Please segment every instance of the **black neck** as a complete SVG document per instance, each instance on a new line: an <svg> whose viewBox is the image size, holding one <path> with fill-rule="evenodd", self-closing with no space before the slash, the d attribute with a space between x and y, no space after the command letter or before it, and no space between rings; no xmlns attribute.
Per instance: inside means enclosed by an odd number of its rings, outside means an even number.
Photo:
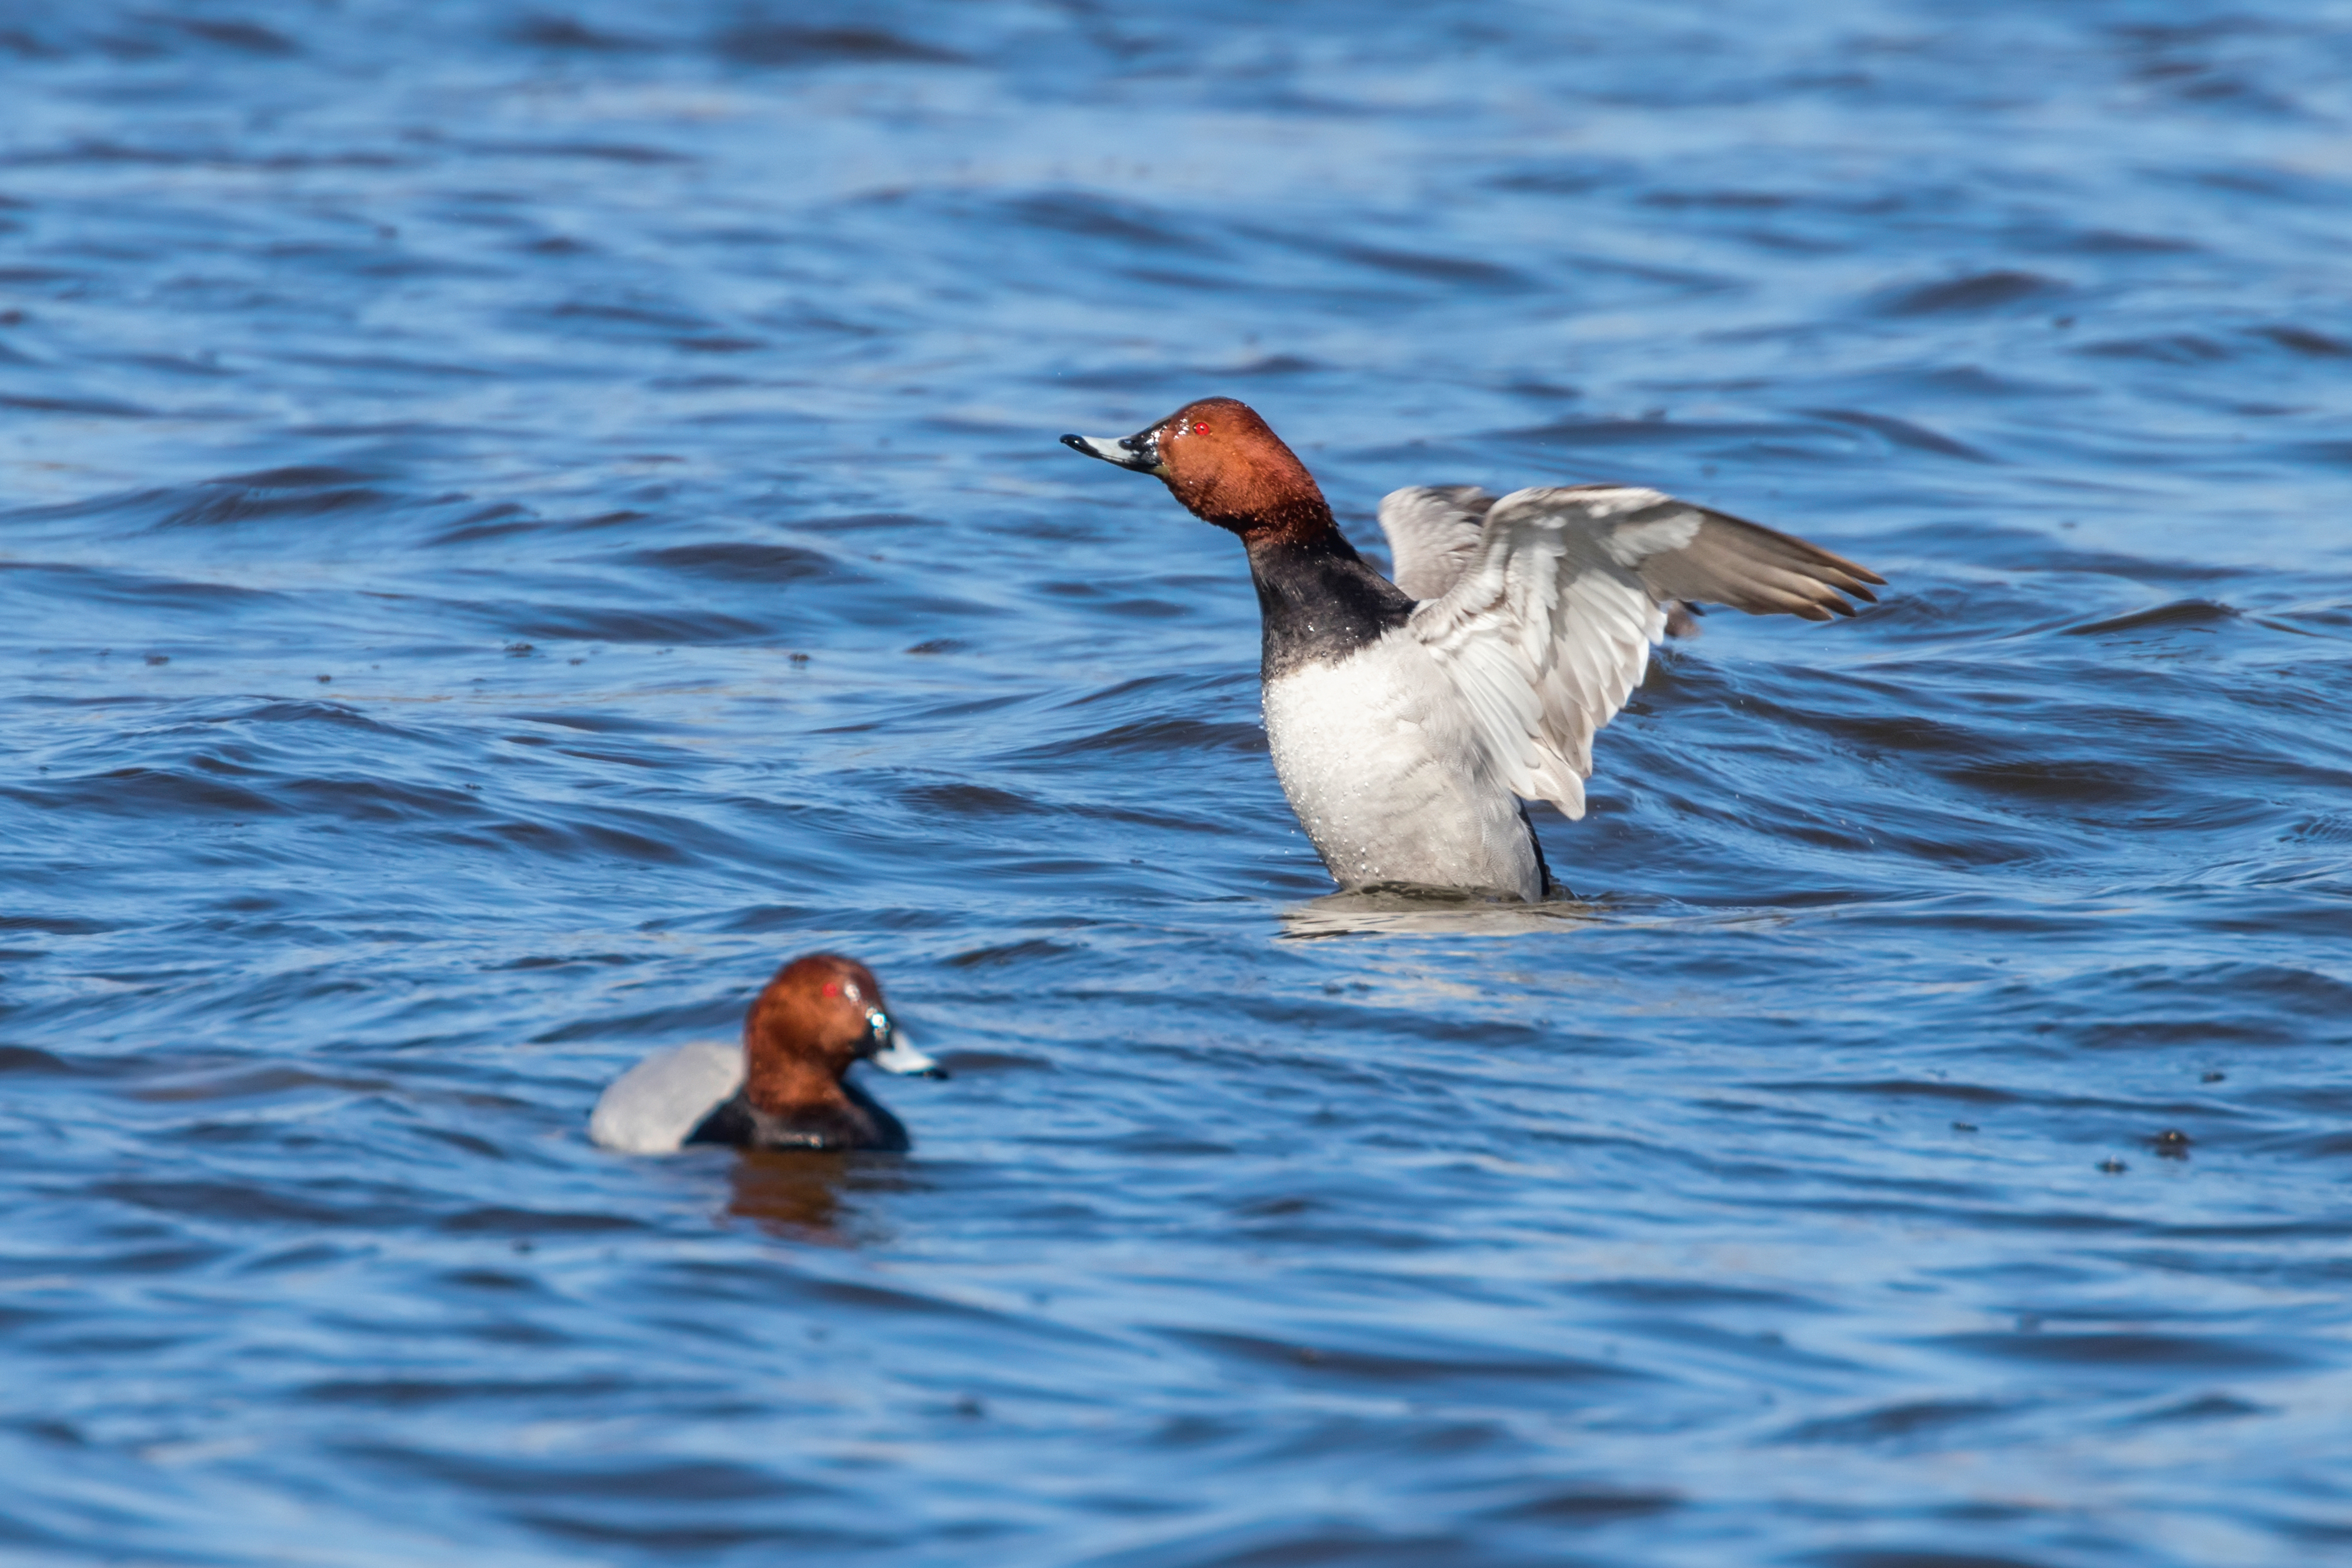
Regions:
<svg viewBox="0 0 2352 1568"><path fill-rule="evenodd" d="M1408 617L1415 601L1372 569L1335 528L1309 541L1262 538L1246 540L1253 576L1261 609L1263 632L1262 679L1272 680L1309 664L1334 662L1374 642Z"/></svg>

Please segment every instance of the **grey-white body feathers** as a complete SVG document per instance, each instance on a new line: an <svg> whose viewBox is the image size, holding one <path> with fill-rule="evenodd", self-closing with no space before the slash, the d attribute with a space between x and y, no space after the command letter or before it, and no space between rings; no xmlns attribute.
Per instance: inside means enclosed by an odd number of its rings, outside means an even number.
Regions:
<svg viewBox="0 0 2352 1568"><path fill-rule="evenodd" d="M1594 735L1622 709L1681 601L1718 602L1755 613L1787 612L1819 621L1853 611L1842 594L1869 599L1875 574L1804 541L1641 487L1596 486L1521 490L1497 499L1475 487L1418 487L1393 492L1380 507L1398 587L1420 603L1369 642L1267 674L1264 705L1270 746L1285 790L1329 871L1345 887L1391 882L1499 891L1534 902L1548 892L1539 852L1517 801L1548 800L1572 820L1583 815Z"/></svg>

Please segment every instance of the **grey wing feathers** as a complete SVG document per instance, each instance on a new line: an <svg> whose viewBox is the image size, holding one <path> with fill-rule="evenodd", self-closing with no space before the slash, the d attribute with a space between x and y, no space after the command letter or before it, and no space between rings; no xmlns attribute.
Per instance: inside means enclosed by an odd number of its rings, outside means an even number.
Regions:
<svg viewBox="0 0 2352 1568"><path fill-rule="evenodd" d="M1867 601L1882 578L1852 561L1797 538L1640 487L1594 486L1522 490L1488 504L1478 542L1442 600L1419 605L1407 624L1462 695L1497 775L1517 794L1552 800L1571 817L1581 815L1593 735L1614 716L1645 670L1649 646L1663 638L1678 601L1717 601L1753 613L1787 612L1819 621L1854 612L1845 595Z"/></svg>
<svg viewBox="0 0 2352 1568"><path fill-rule="evenodd" d="M1495 497L1475 486L1404 487L1390 494L1381 503L1378 519L1390 546L1392 561L1391 580L1411 597L1424 601L1439 599L1452 588L1478 549L1487 512L1495 503Z"/></svg>
<svg viewBox="0 0 2352 1568"><path fill-rule="evenodd" d="M1614 506L1604 525L1613 557L1637 570L1654 600L1685 600L1743 609L1753 616L1802 616L1811 622L1854 613L1844 594L1875 601L1869 585L1887 582L1877 573L1794 536L1647 489L1615 489L1583 491L1589 506ZM1551 491L1561 496L1578 496L1578 491ZM1683 543L1666 543L1680 535Z"/></svg>

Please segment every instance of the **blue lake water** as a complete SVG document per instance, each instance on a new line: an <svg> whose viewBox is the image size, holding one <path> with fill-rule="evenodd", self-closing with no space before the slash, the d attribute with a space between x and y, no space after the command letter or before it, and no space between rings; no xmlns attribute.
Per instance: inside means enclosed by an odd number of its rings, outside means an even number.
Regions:
<svg viewBox="0 0 2352 1568"><path fill-rule="evenodd" d="M320 3L0 5L0 1536L9 1563L184 1564L1690 1565L1946 1568L2313 1564L2352 1544L2352 5L2311 4L1339 5ZM1336 899L1276 788L1257 723L1255 607L1234 542L1054 436L1121 433L1207 393L1248 399L1301 451L1358 539L1395 485L1639 480L1805 535L1887 575L1880 606L1832 627L1714 614L1601 738L1587 820L1537 819L1573 904L1530 913L1378 897ZM821 946L865 957L952 1080L878 1086L919 1141L911 1157L622 1159L583 1139L597 1089L651 1048L730 1031L780 959Z"/></svg>

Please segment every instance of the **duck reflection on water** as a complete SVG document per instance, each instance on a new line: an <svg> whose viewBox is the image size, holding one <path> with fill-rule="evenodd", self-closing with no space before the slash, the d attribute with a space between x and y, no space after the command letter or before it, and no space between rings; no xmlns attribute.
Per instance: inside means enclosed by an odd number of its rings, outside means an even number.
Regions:
<svg viewBox="0 0 2352 1568"><path fill-rule="evenodd" d="M1282 940L1302 940L1350 936L1507 936L1546 932L1565 932L1609 922L1603 905L1591 901L1558 898L1533 904L1443 888L1404 883L1341 891L1281 910Z"/></svg>
<svg viewBox="0 0 2352 1568"><path fill-rule="evenodd" d="M730 1193L726 1207L727 1214L755 1222L763 1228L798 1239L845 1244L851 1239L841 1231L843 1187L848 1179L847 1163L833 1155L811 1152L745 1149L730 1174Z"/></svg>

